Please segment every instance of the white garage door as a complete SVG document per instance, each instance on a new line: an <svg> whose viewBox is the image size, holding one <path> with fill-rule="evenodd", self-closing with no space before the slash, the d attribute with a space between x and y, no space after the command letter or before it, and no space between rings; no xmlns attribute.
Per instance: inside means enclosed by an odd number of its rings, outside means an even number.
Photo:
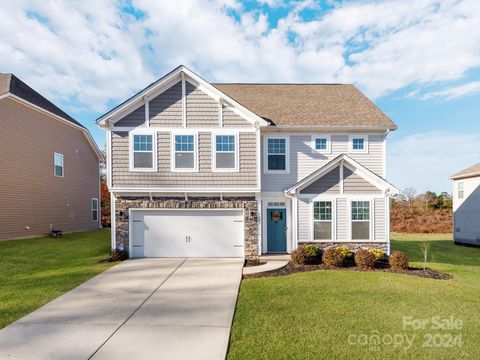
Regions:
<svg viewBox="0 0 480 360"><path fill-rule="evenodd" d="M131 252L133 257L244 257L244 229L243 212L239 210L132 210L130 221L132 233L131 237L132 245Z"/></svg>

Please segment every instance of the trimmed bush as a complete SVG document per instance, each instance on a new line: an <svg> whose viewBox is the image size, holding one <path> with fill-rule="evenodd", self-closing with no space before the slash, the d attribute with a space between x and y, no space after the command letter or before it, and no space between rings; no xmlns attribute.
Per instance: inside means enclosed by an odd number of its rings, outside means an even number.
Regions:
<svg viewBox="0 0 480 360"><path fill-rule="evenodd" d="M365 249L359 249L355 254L355 262L357 267L364 269L373 269L375 265L376 261L375 256L369 250Z"/></svg>
<svg viewBox="0 0 480 360"><path fill-rule="evenodd" d="M348 262L352 257L352 253L348 248L342 247L330 247L324 250L322 259L325 265L331 267L339 267L346 266Z"/></svg>
<svg viewBox="0 0 480 360"><path fill-rule="evenodd" d="M380 249L370 249L368 250L375 258L376 263L381 262L385 259L385 255L386 255L384 251Z"/></svg>
<svg viewBox="0 0 480 360"><path fill-rule="evenodd" d="M314 245L303 245L292 252L291 257L293 263L298 265L315 264L320 263L322 254L320 249Z"/></svg>
<svg viewBox="0 0 480 360"><path fill-rule="evenodd" d="M409 266L408 259L405 253L401 251L395 251L390 255L389 260L389 264L392 269L397 270L404 270L408 269Z"/></svg>

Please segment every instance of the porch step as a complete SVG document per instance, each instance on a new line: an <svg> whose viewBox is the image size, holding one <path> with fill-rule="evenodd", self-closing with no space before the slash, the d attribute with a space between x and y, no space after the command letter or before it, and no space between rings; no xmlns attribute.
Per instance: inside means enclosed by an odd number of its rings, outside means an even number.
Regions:
<svg viewBox="0 0 480 360"><path fill-rule="evenodd" d="M265 254L260 256L260 261L268 261L266 262L273 261L290 261L291 259L291 258L290 254Z"/></svg>

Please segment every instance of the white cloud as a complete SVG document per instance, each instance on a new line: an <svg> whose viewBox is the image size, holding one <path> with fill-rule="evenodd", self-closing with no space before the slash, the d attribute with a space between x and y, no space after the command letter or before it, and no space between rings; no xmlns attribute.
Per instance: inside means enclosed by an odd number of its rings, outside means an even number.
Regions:
<svg viewBox="0 0 480 360"><path fill-rule="evenodd" d="M97 111L107 110L112 101L119 102L182 62L208 79L218 81L355 82L371 97L378 97L410 85L420 88L437 84L447 87L449 81L462 78L468 70L480 66L480 2L474 0L446 1L423 0L408 2L402 0L341 3L320 17L306 22L300 14L307 9L318 8L318 4L310 0L282 4L290 7L290 14L279 20L275 29L269 28L268 15L257 11L245 12L242 3L234 0L195 0L161 1L133 0L131 5L146 15L138 20L120 10L126 3L120 0L69 2L23 0L12 2L0 2L0 70L16 73L28 83L60 104ZM274 6L283 2L274 0L260 0ZM232 10L239 16L239 20L229 15ZM27 14L39 14L40 20ZM440 92L436 96L452 96Z"/></svg>
<svg viewBox="0 0 480 360"><path fill-rule="evenodd" d="M475 93L480 91L480 81L474 81L459 86L453 87L443 90L431 92L424 94L421 98L424 100L441 97L441 98L452 99L471 94Z"/></svg>
<svg viewBox="0 0 480 360"><path fill-rule="evenodd" d="M393 184L402 189L413 186L420 192L429 190L439 192L445 191L452 192L451 187L450 176L480 161L480 134L435 132L429 132L409 136L396 140L393 134L388 147L388 178Z"/></svg>

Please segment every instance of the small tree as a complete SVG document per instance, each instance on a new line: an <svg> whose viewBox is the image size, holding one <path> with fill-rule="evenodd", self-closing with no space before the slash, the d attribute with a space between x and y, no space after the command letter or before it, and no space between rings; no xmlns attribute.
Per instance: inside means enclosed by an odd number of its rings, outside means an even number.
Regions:
<svg viewBox="0 0 480 360"><path fill-rule="evenodd" d="M417 192L415 188L411 187L407 187L402 191L401 195L404 200L408 205L408 207L412 207L412 205L415 199Z"/></svg>
<svg viewBox="0 0 480 360"><path fill-rule="evenodd" d="M423 260L423 269L425 272L427 264L429 254L430 242L425 240L423 241L422 241L420 245L420 249L422 254Z"/></svg>

